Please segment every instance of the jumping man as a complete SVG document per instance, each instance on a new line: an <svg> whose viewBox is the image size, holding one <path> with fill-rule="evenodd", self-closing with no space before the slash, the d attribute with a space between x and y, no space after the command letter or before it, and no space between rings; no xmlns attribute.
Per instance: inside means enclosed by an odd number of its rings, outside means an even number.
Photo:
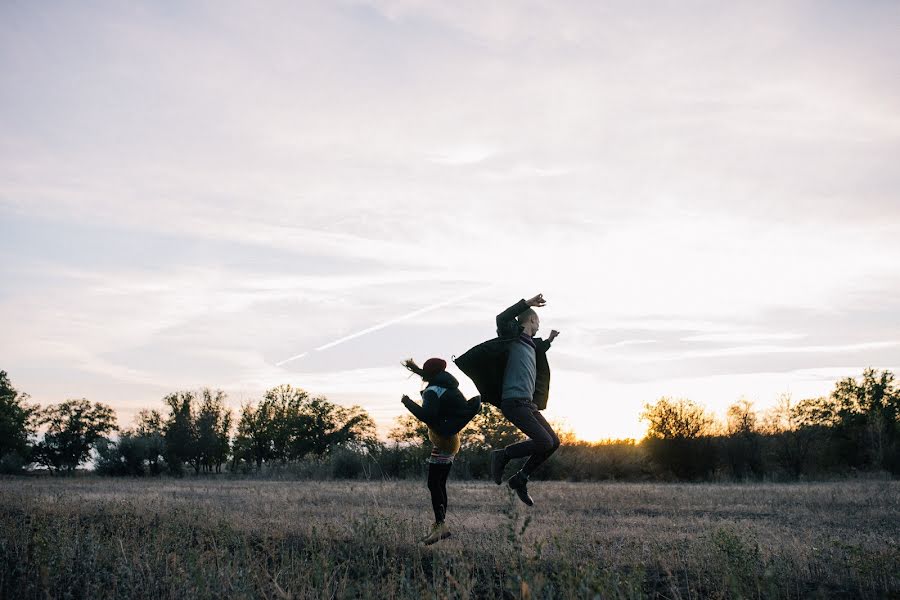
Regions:
<svg viewBox="0 0 900 600"><path fill-rule="evenodd" d="M553 330L546 340L535 337L540 325L539 318L534 308L547 304L540 293L527 301L523 299L497 316L496 320L498 337L474 347L455 360L457 366L472 379L478 388L483 401L499 406L505 417L529 438L491 453L491 474L497 484L501 484L505 466L511 459L529 457L521 468L507 483L527 506L533 506L533 501L527 490L527 483L534 470L551 456L560 445L560 440L540 411L546 408L549 392L550 371L546 353L559 331Z"/></svg>
<svg viewBox="0 0 900 600"><path fill-rule="evenodd" d="M504 372L501 399L501 410L505 417L529 438L493 452L491 456L491 473L496 483L501 484L504 467L510 459L525 457L529 458L519 471L507 483L526 505L533 506L533 501L527 490L528 479L535 469L552 455L560 445L560 440L547 421L539 411L546 407L549 384L549 365L545 354L558 333L554 329L546 341L534 337L540 326L539 316L534 308L546 305L541 293L527 301L521 301L497 316L498 336L512 338L509 344L507 363ZM539 378L545 387L542 391L542 397L535 397Z"/></svg>

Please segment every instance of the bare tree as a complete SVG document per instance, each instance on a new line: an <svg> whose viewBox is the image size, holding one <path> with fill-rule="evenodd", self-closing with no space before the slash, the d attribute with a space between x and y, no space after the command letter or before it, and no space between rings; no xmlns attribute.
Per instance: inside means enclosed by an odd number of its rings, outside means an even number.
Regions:
<svg viewBox="0 0 900 600"><path fill-rule="evenodd" d="M702 407L688 399L672 399L668 397L662 397L654 404L645 404L644 410L641 415L641 419L649 423L647 436L651 438L666 439L692 439L711 434L715 421Z"/></svg>
<svg viewBox="0 0 900 600"><path fill-rule="evenodd" d="M647 437L644 442L648 449L653 462L679 478L690 479L707 476L712 472L716 465L715 455L709 437L714 431L715 421L701 406L687 399L673 399L663 396L654 405L646 404L641 418L649 423Z"/></svg>

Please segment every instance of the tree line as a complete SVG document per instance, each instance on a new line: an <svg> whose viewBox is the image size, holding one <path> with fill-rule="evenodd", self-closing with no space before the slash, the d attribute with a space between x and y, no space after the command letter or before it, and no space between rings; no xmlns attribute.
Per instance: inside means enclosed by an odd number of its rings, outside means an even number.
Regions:
<svg viewBox="0 0 900 600"><path fill-rule="evenodd" d="M233 410L226 406L227 396L222 390L209 389L178 391L162 398L163 409L141 409L132 427L118 428L114 411L107 405L85 399L74 399L42 408L29 402L29 396L15 389L5 371L0 371L0 473L15 473L31 467L41 467L53 474L72 472L92 458L96 472L112 475L136 475L221 473L224 468L235 472L297 462L311 456L320 459L339 449L363 452L375 442L375 423L359 406L347 408L288 385L282 385L268 390L260 401L243 404L235 427Z"/></svg>
<svg viewBox="0 0 900 600"><path fill-rule="evenodd" d="M741 400L728 408L725 424L720 424L701 406L686 399L662 398L654 404L645 406L642 418L649 423L648 433L643 443L650 459L663 473L678 479L706 479L722 476L738 479L772 477L792 478L878 471L900 474L900 393L893 372L868 368L859 378L847 377L839 380L828 396L795 401L788 395L782 395L770 410L760 413L754 411L751 401Z"/></svg>
<svg viewBox="0 0 900 600"><path fill-rule="evenodd" d="M374 420L360 406L345 407L286 384L272 388L257 401L243 404L236 421L223 390L178 391L163 397L161 409L141 410L131 427L119 428L111 407L81 398L41 408L13 387L5 371L0 371L0 473L16 473L41 467L52 473L70 473L91 460L96 473L129 476L222 473L309 477L405 477L421 475L429 449L425 426L409 415L398 417L385 442L376 438ZM724 422L719 422L703 407L689 400L664 397L645 405L641 417L649 427L644 440L612 440L601 443L579 442L571 432L561 431L563 446L535 476L548 479L700 480L823 477L873 471L900 474L900 394L892 371L866 369L861 377L840 379L828 396L797 401L785 395L770 409L759 413L747 399L730 405ZM486 404L461 435L462 443L455 470L456 477L487 478L489 450L519 439L521 434L492 406Z"/></svg>

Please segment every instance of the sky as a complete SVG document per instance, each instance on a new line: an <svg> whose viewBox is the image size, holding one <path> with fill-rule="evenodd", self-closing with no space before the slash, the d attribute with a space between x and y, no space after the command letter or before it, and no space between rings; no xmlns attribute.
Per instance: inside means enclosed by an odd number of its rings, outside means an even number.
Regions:
<svg viewBox="0 0 900 600"><path fill-rule="evenodd" d="M112 405L125 427L141 408L161 408L166 393L205 386L224 389L235 409L284 382L370 412L383 435L405 410L398 399L421 388L399 364L405 358L451 357L494 335L494 315L520 299L544 293L540 335L561 331L549 355L553 375L547 415L588 440L642 436L641 408L663 396L690 398L718 414L743 397L763 411L786 392L796 399L827 395L838 378L860 375L865 367L900 369L900 4L889 0L765 2L443 2L439 1L39 3L10 0L0 7L0 369L41 405L82 397ZM475 386L451 367L470 396Z"/></svg>

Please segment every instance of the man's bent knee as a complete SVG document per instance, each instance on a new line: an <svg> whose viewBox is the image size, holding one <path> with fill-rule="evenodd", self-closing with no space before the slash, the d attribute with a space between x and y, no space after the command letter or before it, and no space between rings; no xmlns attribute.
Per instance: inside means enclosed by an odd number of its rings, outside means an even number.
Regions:
<svg viewBox="0 0 900 600"><path fill-rule="evenodd" d="M535 446L535 450L539 452L547 452L555 449L556 445L554 439L549 436L539 436L541 437L536 437L532 440Z"/></svg>
<svg viewBox="0 0 900 600"><path fill-rule="evenodd" d="M554 453L560 446L560 439L553 437L544 451L548 457Z"/></svg>

